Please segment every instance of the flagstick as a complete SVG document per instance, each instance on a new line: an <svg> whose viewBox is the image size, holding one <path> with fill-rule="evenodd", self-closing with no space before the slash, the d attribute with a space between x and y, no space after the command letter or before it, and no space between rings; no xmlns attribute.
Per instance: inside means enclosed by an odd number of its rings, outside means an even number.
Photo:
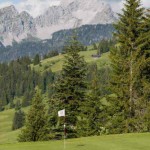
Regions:
<svg viewBox="0 0 150 150"><path fill-rule="evenodd" d="M64 118L64 150L66 147L66 143L65 138L66 140L66 128L65 119L65 115Z"/></svg>
<svg viewBox="0 0 150 150"><path fill-rule="evenodd" d="M60 117L64 117L64 150L66 147L65 139L66 137L66 125L65 121L66 123L65 118L66 120L65 115L65 109L58 111L58 116Z"/></svg>

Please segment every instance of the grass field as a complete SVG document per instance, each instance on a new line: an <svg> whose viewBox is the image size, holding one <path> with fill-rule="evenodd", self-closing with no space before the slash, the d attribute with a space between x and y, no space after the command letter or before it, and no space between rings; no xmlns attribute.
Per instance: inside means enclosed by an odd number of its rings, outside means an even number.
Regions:
<svg viewBox="0 0 150 150"><path fill-rule="evenodd" d="M41 73L45 71L46 70L50 69L54 72L60 71L62 68L63 63L64 59L64 55L58 55L60 56L56 56L51 58L45 59L41 61L41 65L37 65L35 66L31 65L31 67L35 69L37 71L41 72ZM88 51L83 51L79 53L81 54L79 55L84 56L86 62L89 63L96 62L98 65L100 67L104 65L108 65L109 63L109 59L108 56L109 58L108 54L110 53L106 53L101 56L103 57L98 58L94 58L90 56L97 53L97 51L95 50L90 50Z"/></svg>
<svg viewBox="0 0 150 150"><path fill-rule="evenodd" d="M76 139L66 140L66 150L150 150L150 133L145 133L143 134L132 134L116 135L112 135L96 137L92 137ZM27 143L18 143L17 141L17 137L20 132L20 130L15 131L11 131L12 122L13 116L15 111L12 108L11 110L7 110L3 112L0 112L0 150L60 150L64 149L63 145L63 141L51 141L47 142ZM27 108L23 110L26 112L28 108Z"/></svg>
<svg viewBox="0 0 150 150"><path fill-rule="evenodd" d="M45 142L27 143L22 143L8 144L0 145L0 150L64 150L62 149L69 150L150 150L150 134L128 134L124 135L113 135L97 137L92 137L76 139L66 140L66 145L64 149L64 142L62 141L53 141Z"/></svg>
<svg viewBox="0 0 150 150"><path fill-rule="evenodd" d="M14 109L9 109L11 110L5 110L7 111L0 112L0 144L7 143L13 143L17 142L17 137L20 132L20 130L12 131L12 122L15 111ZM23 110L25 111L26 112L28 108L27 108Z"/></svg>

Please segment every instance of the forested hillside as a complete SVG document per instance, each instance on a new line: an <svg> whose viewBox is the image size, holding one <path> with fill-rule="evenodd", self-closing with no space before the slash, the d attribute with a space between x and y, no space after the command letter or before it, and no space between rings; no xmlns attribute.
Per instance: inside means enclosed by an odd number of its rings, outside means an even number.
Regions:
<svg viewBox="0 0 150 150"><path fill-rule="evenodd" d="M42 90L43 94L47 89L47 86L54 81L54 73L50 72L52 71L47 71L42 74L40 74L31 69L32 68L28 65L32 64L30 58L26 57L23 57L23 58L13 61L8 64L5 63L1 64L0 65L0 110L1 110L5 109L2 107L5 106L9 104L9 108L14 108L16 102L13 101L17 98L18 98L23 107L28 106L31 104L31 100L34 93L34 90L36 86L39 86Z"/></svg>
<svg viewBox="0 0 150 150"><path fill-rule="evenodd" d="M0 45L0 62L8 62L12 60L16 60L18 58L25 56L33 57L37 54L40 54L38 55L43 56L53 50L57 50L57 51L61 52L63 48L67 43L74 30L70 29L66 30L63 30L56 32L52 35L52 39L42 40L35 38L34 38L30 36L26 39L18 43L14 41L12 44L12 46L7 46L5 47L1 42ZM96 43L102 40L103 39L109 39L112 37L112 33L114 30L113 26L111 24L105 25L85 25L81 27L76 29L76 31L78 38L79 41L86 46Z"/></svg>

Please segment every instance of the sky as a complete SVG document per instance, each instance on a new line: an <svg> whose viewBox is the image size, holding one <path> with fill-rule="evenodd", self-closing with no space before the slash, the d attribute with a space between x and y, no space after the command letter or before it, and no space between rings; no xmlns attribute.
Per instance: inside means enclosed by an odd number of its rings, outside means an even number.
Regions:
<svg viewBox="0 0 150 150"><path fill-rule="evenodd" d="M34 17L35 17L43 13L44 13L45 10L49 7L53 5L59 5L59 4L61 0L0 0L0 8L2 8L10 5L14 5L20 13L22 11L27 11L29 13ZM123 5L124 0L103 0L109 3L110 5L111 3L112 9L116 12L120 12L121 9ZM150 9L150 0L142 0L142 3L144 7L149 7Z"/></svg>

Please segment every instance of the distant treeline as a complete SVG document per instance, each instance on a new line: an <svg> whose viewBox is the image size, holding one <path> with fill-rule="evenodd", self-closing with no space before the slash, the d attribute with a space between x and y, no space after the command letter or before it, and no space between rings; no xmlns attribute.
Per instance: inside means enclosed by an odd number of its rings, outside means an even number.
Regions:
<svg viewBox="0 0 150 150"><path fill-rule="evenodd" d="M36 86L39 86L43 93L44 93L47 91L48 85L50 85L54 80L54 73L50 72L52 71L47 71L42 74L36 72L30 67L31 61L29 57L23 57L23 58L13 61L8 64L4 63L0 64L0 108L2 110L4 106L9 104L11 109L13 106L14 108L14 99L18 97L21 97L22 102L22 106L26 106L30 105L31 100L34 93L34 90Z"/></svg>
<svg viewBox="0 0 150 150"><path fill-rule="evenodd" d="M55 77L56 79L59 74L60 73L53 73L50 69L50 67L44 72L42 74L32 69L31 64L36 65L41 65L40 63L41 59L39 54L36 54L34 58L32 60L28 57L24 57L16 60L9 63L1 63L0 66L0 110L4 110L5 106L8 106L8 108L12 108L16 107L19 98L22 108L30 105L33 96L35 91L35 87L37 86L42 90L42 94L47 94L49 98L55 91L53 90L51 85L55 82ZM99 78L98 82L97 83L99 86L99 92L103 95L109 93L107 87L109 83L109 72L111 71L110 67L106 65L97 70L97 74ZM97 53L99 53L99 48L102 50L101 53L107 52L110 48L112 41L103 40L99 43L95 44L90 49L94 49L96 44ZM97 64L89 64L88 67L87 82L90 84L93 79L93 69L95 69L96 65ZM46 56L45 54L43 59L44 59L52 57L59 55L59 51L51 51ZM84 47L81 43L81 50L83 51L87 50L87 47ZM107 48L105 45L107 42Z"/></svg>
<svg viewBox="0 0 150 150"><path fill-rule="evenodd" d="M63 30L56 32L52 35L52 39L41 40L33 37L31 37L27 39L22 40L19 44L15 41L13 41L12 45L7 46L5 47L0 41L0 62L9 62L12 60L16 60L16 59L21 57L28 56L32 58L37 54L38 54L43 57L44 55L49 53L51 51L55 51L53 50L60 52L62 51L64 46L70 38L73 35L71 34L75 31L73 29L69 29L67 30ZM113 25L109 24L105 24L107 25L85 25L76 29L76 34L77 32L78 39L82 44L86 46L91 45L100 41L103 39L109 39L112 37L112 33L114 30Z"/></svg>

